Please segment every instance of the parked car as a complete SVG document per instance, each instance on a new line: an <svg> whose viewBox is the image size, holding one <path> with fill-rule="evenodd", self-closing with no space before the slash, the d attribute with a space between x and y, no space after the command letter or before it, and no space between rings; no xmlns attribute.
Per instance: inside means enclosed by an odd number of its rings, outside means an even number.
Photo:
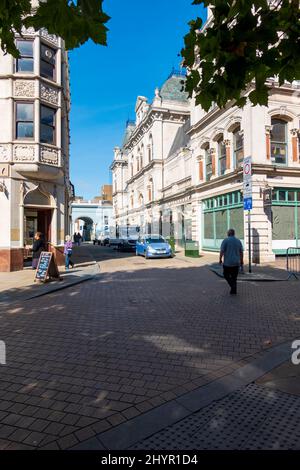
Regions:
<svg viewBox="0 0 300 470"><path fill-rule="evenodd" d="M168 258L173 256L173 252L170 245L162 236L158 235L147 235L140 238L139 239L136 244L136 255L138 256L140 255L145 256L146 259L153 258Z"/></svg>
<svg viewBox="0 0 300 470"><path fill-rule="evenodd" d="M110 237L110 246L121 251L135 251L136 247L136 243L139 236L139 227L135 226L118 226L118 232L116 237Z"/></svg>
<svg viewBox="0 0 300 470"><path fill-rule="evenodd" d="M96 244L104 246L109 245L109 236L108 234L104 232L101 232L97 234L93 240L93 244L96 245Z"/></svg>
<svg viewBox="0 0 300 470"><path fill-rule="evenodd" d="M120 248L121 251L135 251L136 249L137 239L131 238L123 238L119 248Z"/></svg>

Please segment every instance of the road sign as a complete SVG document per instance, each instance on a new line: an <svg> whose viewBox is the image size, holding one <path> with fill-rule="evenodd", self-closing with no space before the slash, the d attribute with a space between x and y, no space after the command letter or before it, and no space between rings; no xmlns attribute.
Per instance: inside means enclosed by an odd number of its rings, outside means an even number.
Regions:
<svg viewBox="0 0 300 470"><path fill-rule="evenodd" d="M251 156L244 158L243 167L243 190L244 206L244 210L251 210L252 208L252 160Z"/></svg>
<svg viewBox="0 0 300 470"><path fill-rule="evenodd" d="M244 196L244 210L248 210L246 211L252 210L252 197L245 198Z"/></svg>

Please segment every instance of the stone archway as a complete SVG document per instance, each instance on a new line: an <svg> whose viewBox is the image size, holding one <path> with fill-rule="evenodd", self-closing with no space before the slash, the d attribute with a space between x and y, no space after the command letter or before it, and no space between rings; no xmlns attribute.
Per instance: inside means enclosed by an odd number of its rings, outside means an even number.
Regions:
<svg viewBox="0 0 300 470"><path fill-rule="evenodd" d="M91 241L93 237L95 234L95 225L93 219L89 217L85 216L80 216L75 219L74 223L75 229L74 227L74 232L78 232L82 235L83 241Z"/></svg>

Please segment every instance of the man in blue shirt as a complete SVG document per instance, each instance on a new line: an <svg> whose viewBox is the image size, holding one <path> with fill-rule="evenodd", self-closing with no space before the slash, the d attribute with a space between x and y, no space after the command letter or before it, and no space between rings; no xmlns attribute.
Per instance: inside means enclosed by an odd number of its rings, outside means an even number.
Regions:
<svg viewBox="0 0 300 470"><path fill-rule="evenodd" d="M228 283L231 288L230 294L236 295L237 291L237 279L239 271L239 267L243 265L243 247L241 241L235 237L235 229L229 229L227 234L228 238L224 239L221 246L220 253L220 264L222 264L222 260L224 256L223 267L224 277Z"/></svg>

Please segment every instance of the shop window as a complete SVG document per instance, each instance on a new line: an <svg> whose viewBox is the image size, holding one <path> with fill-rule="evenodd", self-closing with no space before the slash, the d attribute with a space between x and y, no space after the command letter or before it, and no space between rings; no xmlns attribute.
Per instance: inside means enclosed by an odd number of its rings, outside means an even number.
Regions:
<svg viewBox="0 0 300 470"><path fill-rule="evenodd" d="M286 199L286 192L284 191L279 191L279 201L285 201Z"/></svg>
<svg viewBox="0 0 300 470"><path fill-rule="evenodd" d="M288 201L293 202L295 201L295 192L293 191L288 191Z"/></svg>
<svg viewBox="0 0 300 470"><path fill-rule="evenodd" d="M45 106L41 105L41 111L40 134L40 139L42 143L55 144L55 110L52 108Z"/></svg>
<svg viewBox="0 0 300 470"><path fill-rule="evenodd" d="M230 210L230 227L234 228L235 230L236 235L238 238L243 239L244 237L244 213L243 208L235 208Z"/></svg>
<svg viewBox="0 0 300 470"><path fill-rule="evenodd" d="M56 58L56 51L53 49L43 44L41 44L40 65L40 74L41 76L54 81L55 80Z"/></svg>
<svg viewBox="0 0 300 470"><path fill-rule="evenodd" d="M34 112L33 103L16 103L16 139L33 139L34 135Z"/></svg>
<svg viewBox="0 0 300 470"><path fill-rule="evenodd" d="M271 161L276 164L287 164L287 122L280 119L274 118L271 122L272 126L271 135Z"/></svg>
<svg viewBox="0 0 300 470"><path fill-rule="evenodd" d="M299 190L296 194L297 201L300 202L300 192ZM300 219L299 220L300 222Z"/></svg>
<svg viewBox="0 0 300 470"><path fill-rule="evenodd" d="M227 216L227 210L222 210L224 211L218 211L214 214L216 214L216 238L218 239L222 239L222 240L226 237L226 233L228 229Z"/></svg>
<svg viewBox="0 0 300 470"><path fill-rule="evenodd" d="M33 72L34 68L33 47L33 41L23 40L19 40L19 38L16 42L16 46L20 54L20 56L16 61L16 71L18 72L29 73Z"/></svg>
<svg viewBox="0 0 300 470"><path fill-rule="evenodd" d="M207 239L214 239L214 222L213 213L205 213L204 216L204 238Z"/></svg>
<svg viewBox="0 0 300 470"><path fill-rule="evenodd" d="M235 168L240 168L243 163L244 155L244 140L242 132L240 131L240 127L237 128L237 129L233 131L233 144L234 160Z"/></svg>
<svg viewBox="0 0 300 470"><path fill-rule="evenodd" d="M273 230L273 240L295 240L295 206L278 206L276 205L272 207Z"/></svg>

